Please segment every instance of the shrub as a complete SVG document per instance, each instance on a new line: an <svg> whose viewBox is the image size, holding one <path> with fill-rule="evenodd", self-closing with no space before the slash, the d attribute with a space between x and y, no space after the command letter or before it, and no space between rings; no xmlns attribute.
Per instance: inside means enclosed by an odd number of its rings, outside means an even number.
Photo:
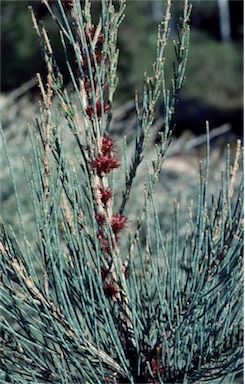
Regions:
<svg viewBox="0 0 245 384"><path fill-rule="evenodd" d="M152 76L145 74L142 102L136 93L135 102L136 121L135 149L132 159L128 161L126 139L123 148L124 159L119 158L118 145L111 133L113 98L117 83L116 71L119 54L117 47L117 35L126 4L124 0L114 3L110 0L101 1L101 17L95 22L92 16L92 2L64 1L44 2L53 18L59 24L61 41L74 92L65 87L45 26L38 23L32 11L32 20L41 44L48 72L46 83L37 75L41 96L41 117L35 130L31 132L33 159L26 168L26 177L35 218L36 244L30 244L26 238L19 198L5 141L2 137L16 197L22 235L20 239L1 220L0 243L2 282L1 291L2 313L2 340L1 363L2 381L19 383L188 383L232 381L242 366L242 201L240 195L242 187L235 194L235 183L240 152L239 141L233 166L229 164L230 152L228 147L226 169L222 174L221 190L210 202L208 197L209 143L205 170L200 169L199 192L196 210L190 207L184 240L180 234L179 217L179 204L175 201L171 222L172 234L168 238L161 229L155 192L165 155L170 143L174 127L172 117L175 111L177 96L183 85L188 50L190 6L185 0L179 24L179 38L174 44L176 56L171 90L165 88L164 63L165 48L168 41L171 4L167 0L165 18L158 28L157 53ZM146 164L145 181L138 199L144 202L138 217L128 217L127 208L138 169L146 153L156 105L162 98L164 123L159 135L155 158ZM73 143L74 153L69 156L66 151L67 140ZM76 67L70 64L71 48L76 59ZM114 198L121 191L121 200ZM121 188L122 174L125 182Z"/></svg>

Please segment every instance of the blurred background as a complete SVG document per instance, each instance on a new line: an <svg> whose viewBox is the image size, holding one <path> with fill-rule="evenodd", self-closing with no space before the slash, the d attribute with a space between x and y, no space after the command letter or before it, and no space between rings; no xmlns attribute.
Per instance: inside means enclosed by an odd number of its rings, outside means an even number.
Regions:
<svg viewBox="0 0 245 384"><path fill-rule="evenodd" d="M181 98L175 119L179 128L177 132L183 132L186 128L198 134L204 121L208 119L213 127L226 123L230 123L233 131L239 135L242 135L243 117L243 1L235 0L192 0L193 8L191 18L191 39L189 59L186 72L187 81L181 94ZM39 19L43 20L48 29L55 48L57 60L65 73L62 50L57 38L55 26L41 1L18 1L1 1L1 30L2 36L1 49L2 53L1 70L1 80L2 98L34 77L36 72L43 72L44 67L37 38L33 29L30 15L28 9L28 5L32 5ZM119 37L120 58L119 65L119 85L115 96L117 104L121 104L133 98L135 87L141 92L142 86L142 77L145 69L151 71L151 65L155 58L155 50L157 25L164 13L164 1L153 0L137 1L129 0L127 6L125 19L121 26ZM181 7L182 1L174 0L172 10L173 14L170 40L175 39L176 31L175 27ZM167 53L166 77L171 79L172 64L174 57L173 45L170 41ZM39 93L34 80L25 87L31 92L32 97ZM94 2L95 12L99 2Z"/></svg>

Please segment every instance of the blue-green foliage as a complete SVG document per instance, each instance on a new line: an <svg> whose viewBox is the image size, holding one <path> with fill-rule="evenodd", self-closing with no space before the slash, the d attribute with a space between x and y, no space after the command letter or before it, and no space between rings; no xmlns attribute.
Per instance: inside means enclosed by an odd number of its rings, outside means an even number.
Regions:
<svg viewBox="0 0 245 384"><path fill-rule="evenodd" d="M242 367L242 292L243 288L242 259L243 230L242 183L239 190L234 189L240 147L238 143L234 166L230 168L230 154L228 149L226 169L222 174L222 182L216 196L208 196L209 144L205 171L200 166L199 197L187 214L185 240L180 240L179 203L174 202L171 235L167 237L160 223L155 191L165 154L170 143L173 127L172 116L175 110L177 95L183 85L189 39L189 9L186 1L179 27L179 41L175 43L176 60L171 91L165 89L164 74L164 52L169 33L170 3L166 3L166 17L159 27L157 49L157 58L152 77L145 75L142 103L136 98L136 125L135 154L129 163L125 146L125 186L118 192L116 181L123 169L118 167L116 177L111 170L119 166L110 134L111 114L110 110L117 82L116 73L118 54L116 47L118 28L122 20L125 3L121 0L115 6L111 0L101 2L101 18L96 31L89 35L92 27L89 0L82 9L80 2L59 1L51 5L44 1L61 29L61 39L69 72L78 102L77 106L63 84L62 76L56 63L45 30L36 24L36 30L41 41L48 70L47 87L39 78L42 100L41 118L32 136L33 159L26 167L26 181L35 219L36 244L30 244L26 238L21 209L4 135L2 139L15 191L22 235L20 240L1 220L0 231L1 305L1 332L3 348L1 352L1 382L22 383L163 383L231 383ZM129 222L124 214L138 167L142 161L154 119L155 105L161 97L163 102L164 124L156 151L156 158L148 166L141 196L143 203L142 213ZM81 84L70 64L66 47L70 43L77 58ZM122 193L121 203L116 208L112 197L105 203L102 198L106 187L113 194ZM103 57L99 59L98 46L94 36L100 36L100 27L103 33ZM68 156L65 147L67 139L74 140L74 156ZM52 110L53 93L60 102L58 114ZM61 126L65 118L70 129ZM72 14L73 24L67 16L68 12Z"/></svg>

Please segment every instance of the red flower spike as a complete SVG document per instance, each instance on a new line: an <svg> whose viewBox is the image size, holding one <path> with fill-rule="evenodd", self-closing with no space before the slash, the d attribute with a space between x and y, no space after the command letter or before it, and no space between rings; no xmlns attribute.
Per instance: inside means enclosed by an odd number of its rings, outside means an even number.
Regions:
<svg viewBox="0 0 245 384"><path fill-rule="evenodd" d="M117 236L121 230L124 230L126 226L127 220L126 216L123 215L119 213L112 215L111 224L110 222L113 233Z"/></svg>
<svg viewBox="0 0 245 384"><path fill-rule="evenodd" d="M98 213L96 216L96 218L97 222L101 224L102 226L105 222L105 218L103 214L104 213Z"/></svg>
<svg viewBox="0 0 245 384"><path fill-rule="evenodd" d="M102 139L102 141L101 150L104 155L110 154L113 150L114 144L113 140L108 136L104 136Z"/></svg>
<svg viewBox="0 0 245 384"><path fill-rule="evenodd" d="M109 297L112 298L118 293L118 289L114 283L112 282L106 282L104 289L105 294Z"/></svg>
<svg viewBox="0 0 245 384"><path fill-rule="evenodd" d="M94 110L94 106L93 105L89 105L86 110L86 112L89 118L92 119L94 118L95 114ZM97 101L96 104L96 108L97 116L100 117L101 117L102 113L101 101ZM104 112L106 113L110 111L111 105L110 103L104 103Z"/></svg>
<svg viewBox="0 0 245 384"><path fill-rule="evenodd" d="M96 173L100 176L102 176L104 174L108 174L113 169L115 169L119 167L119 164L115 156L113 155L107 155L105 156L101 154L100 154L93 160L92 164L92 168L98 172Z"/></svg>
<svg viewBox="0 0 245 384"><path fill-rule="evenodd" d="M99 188L101 195L101 200L104 205L107 205L108 201L112 198L112 190L111 192L110 188L102 187Z"/></svg>

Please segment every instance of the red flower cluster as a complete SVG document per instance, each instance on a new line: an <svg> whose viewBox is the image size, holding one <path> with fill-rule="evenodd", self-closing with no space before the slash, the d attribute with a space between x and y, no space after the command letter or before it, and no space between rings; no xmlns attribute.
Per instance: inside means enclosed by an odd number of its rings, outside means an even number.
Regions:
<svg viewBox="0 0 245 384"><path fill-rule="evenodd" d="M99 213L96 215L96 219L99 224L103 225L105 222L105 218L103 213Z"/></svg>
<svg viewBox="0 0 245 384"><path fill-rule="evenodd" d="M98 224L99 229L97 233L97 236L101 244L101 248L104 253L111 255L111 252L115 247L119 240L119 236L120 232L126 228L127 222L127 218L121 213L116 213L111 216L110 221L111 229L115 237L111 239L106 231L105 224L105 215L103 212L99 212L96 216L96 220ZM101 177L107 174L113 169L114 169L120 166L115 155L114 145L113 141L109 135L103 135L101 143L100 151L96 158L92 162L92 168L96 173L99 177ZM112 192L110 188L102 186L97 186L100 193L100 197L102 204L106 207L109 201L112 197ZM126 270L125 273L126 276Z"/></svg>
<svg viewBox="0 0 245 384"><path fill-rule="evenodd" d="M93 119L95 115L95 110L93 105L92 104L88 106L86 110L87 116L91 119ZM102 102L98 101L96 103L96 109L97 117L99 117L100 118L102 114L102 108L101 103ZM104 103L103 109L105 113L109 112L111 108L111 104L108 102L109 103Z"/></svg>
<svg viewBox="0 0 245 384"><path fill-rule="evenodd" d="M107 155L114 151L114 143L112 139L107 135L105 136L103 136L102 141L101 150L104 155Z"/></svg>
<svg viewBox="0 0 245 384"><path fill-rule="evenodd" d="M102 281L104 282L104 286L103 289L105 293L108 297L113 298L118 291L118 288L115 283L107 279L107 278L109 274L109 268L102 266L101 269L101 273Z"/></svg>
<svg viewBox="0 0 245 384"><path fill-rule="evenodd" d="M99 188L101 195L101 199L102 203L106 206L108 202L112 197L112 192L110 188L103 187L99 187Z"/></svg>
<svg viewBox="0 0 245 384"><path fill-rule="evenodd" d="M113 214L111 221L111 226L112 230L116 237L116 239L120 231L124 230L126 226L127 222L127 217L119 213L116 214Z"/></svg>
<svg viewBox="0 0 245 384"><path fill-rule="evenodd" d="M96 171L99 176L102 176L109 173L113 169L115 169L119 167L119 164L115 156L113 155L108 155L104 156L103 154L99 154L93 161L92 164L92 168Z"/></svg>
<svg viewBox="0 0 245 384"><path fill-rule="evenodd" d="M110 282L105 282L104 291L107 296L111 298L112 298L118 293L118 289L116 285L114 284L116 283Z"/></svg>
<svg viewBox="0 0 245 384"><path fill-rule="evenodd" d="M105 136L102 138L101 151L98 155L92 162L92 167L97 173L100 177L106 174L109 174L112 169L115 169L119 167L119 164L115 155L113 152L113 148L114 144L112 140L109 136ZM106 204L111 196L111 192L109 189L105 189L101 188L100 191L105 203Z"/></svg>
<svg viewBox="0 0 245 384"><path fill-rule="evenodd" d="M101 230L98 231L97 236L101 243L103 252L108 253L106 254L111 254L111 248L114 249L115 245L115 244L112 239L110 243L108 236L104 233L104 229L103 227L105 223L105 219L104 214L100 213L96 215L96 219L98 223L101 226ZM118 213L113 215L112 214L111 223L110 221L111 227L111 228L115 236L115 242L118 243L119 239L119 233L123 230L124 230L126 226L127 220L126 216L125 216ZM126 276L126 272L125 270L125 274Z"/></svg>

